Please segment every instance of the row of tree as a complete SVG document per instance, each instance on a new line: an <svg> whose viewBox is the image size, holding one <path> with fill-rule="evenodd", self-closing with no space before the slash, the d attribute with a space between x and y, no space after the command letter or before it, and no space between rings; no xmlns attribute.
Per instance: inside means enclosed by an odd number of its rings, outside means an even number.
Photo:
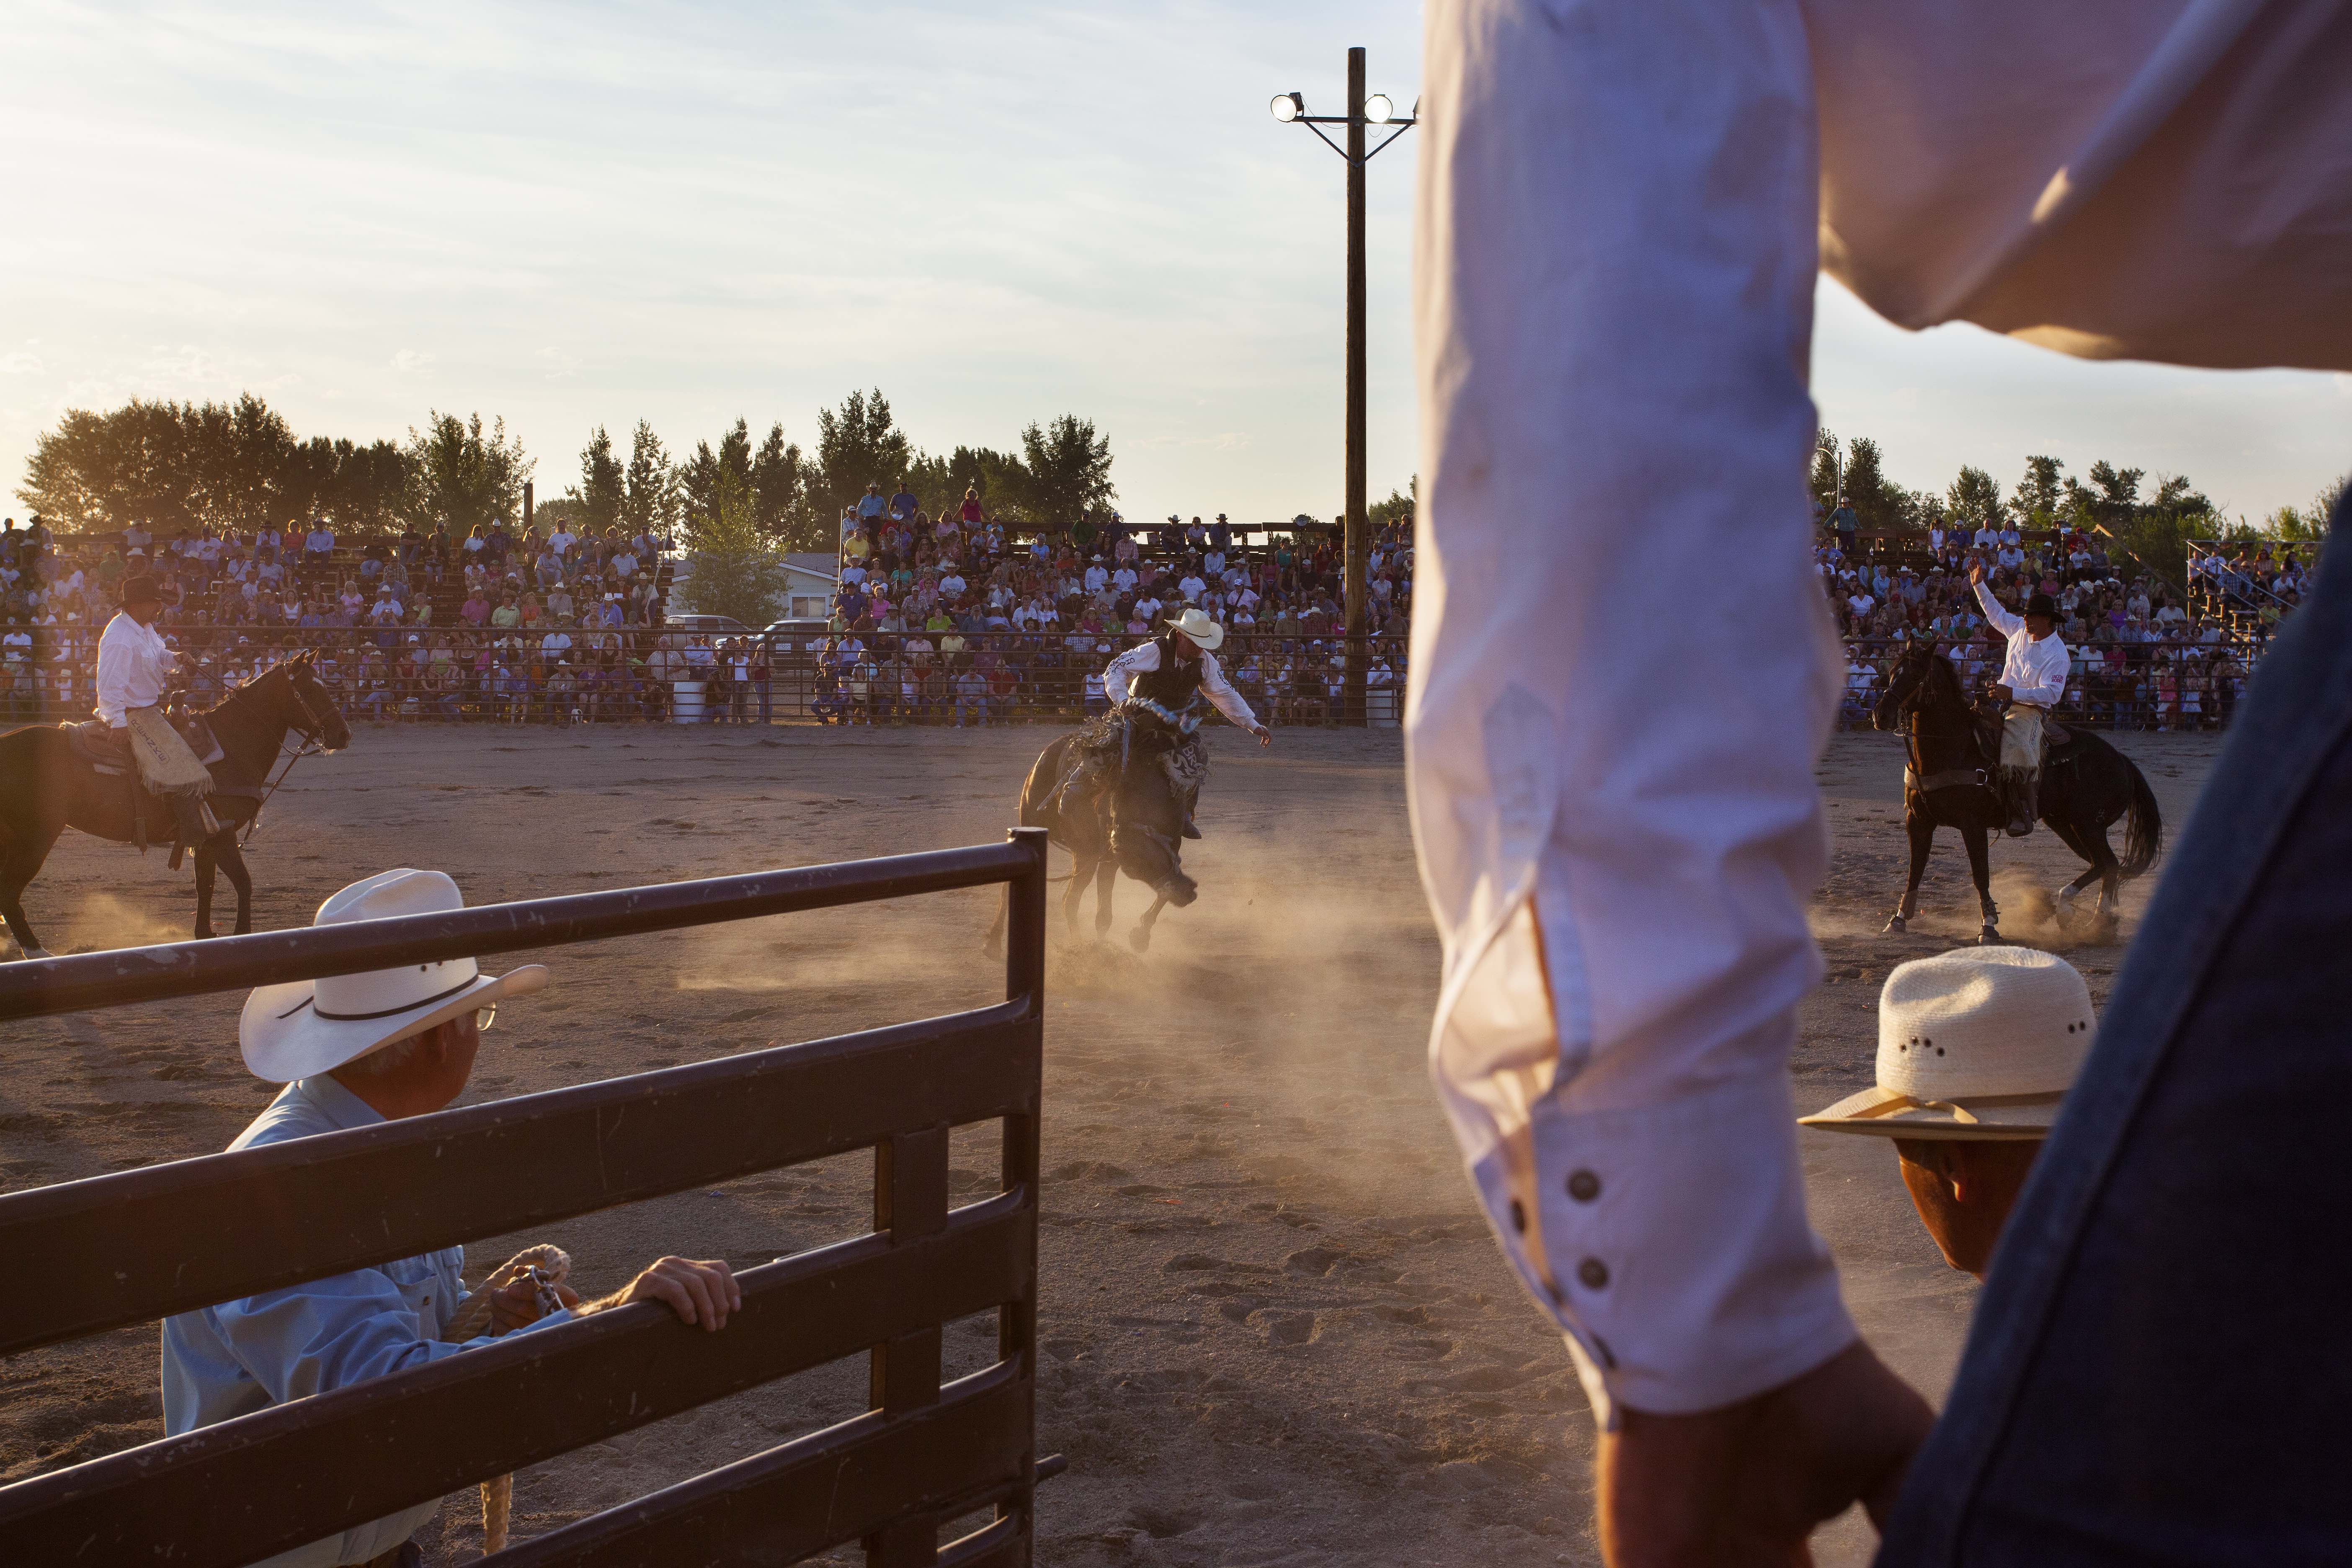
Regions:
<svg viewBox="0 0 2352 1568"><path fill-rule="evenodd" d="M340 531L364 533L446 525L455 533L519 518L535 464L499 420L434 412L402 442L297 437L282 416L249 392L228 404L136 400L109 412L71 411L38 437L16 495L64 533L116 530L135 520L162 531L257 527L323 516ZM583 524L696 538L732 505L768 551L835 548L837 517L874 482L888 492L903 482L936 509L976 490L990 511L1023 527L1062 528L1111 501L1109 440L1074 414L1023 429L1017 452L961 446L942 456L914 447L879 390L853 393L836 408L819 411L814 450L804 454L776 421L755 447L746 419L677 458L646 421L637 422L624 459L605 428L595 427L581 455L578 482L537 509Z"/></svg>
<svg viewBox="0 0 2352 1568"><path fill-rule="evenodd" d="M2146 469L2116 468L2103 458L2092 464L2082 480L2065 472L2063 461L2045 455L2027 457L2022 476L2007 496L1988 470L1967 465L1942 493L1907 489L1885 475L1881 447L1867 437L1844 440L1824 429L1811 474L1811 488L1824 517L1843 500L1864 531L1923 531L1937 522L1971 531L1985 523L2012 522L2021 529L2076 529L2099 537L2174 584L2185 581L2188 541L2298 540L2320 536L2347 484L2340 479L2305 507L2283 507L2258 524L2226 518L2185 476L2158 476L2149 489Z"/></svg>

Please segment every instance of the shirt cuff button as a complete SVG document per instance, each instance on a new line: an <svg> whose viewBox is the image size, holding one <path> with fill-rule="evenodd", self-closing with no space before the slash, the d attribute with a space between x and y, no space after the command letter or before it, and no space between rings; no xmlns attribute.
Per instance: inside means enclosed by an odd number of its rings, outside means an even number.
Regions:
<svg viewBox="0 0 2352 1568"><path fill-rule="evenodd" d="M1567 1182L1567 1192L1571 1198L1580 1203L1591 1203L1596 1199L1601 1190L1601 1183L1596 1174L1588 1170L1578 1170L1570 1175Z"/></svg>
<svg viewBox="0 0 2352 1568"><path fill-rule="evenodd" d="M1610 1275L1607 1267L1600 1259L1589 1258L1580 1262L1578 1268L1578 1280L1587 1289L1596 1290L1605 1288L1609 1282Z"/></svg>

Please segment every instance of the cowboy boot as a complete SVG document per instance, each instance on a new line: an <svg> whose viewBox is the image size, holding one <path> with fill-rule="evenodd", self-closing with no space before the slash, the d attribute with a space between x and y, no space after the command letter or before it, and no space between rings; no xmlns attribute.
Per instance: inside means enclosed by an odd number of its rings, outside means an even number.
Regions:
<svg viewBox="0 0 2352 1568"><path fill-rule="evenodd" d="M1185 792L1181 804L1182 822L1181 837L1199 841L1202 837L1194 822L1193 814L1197 802L1197 790Z"/></svg>
<svg viewBox="0 0 2352 1568"><path fill-rule="evenodd" d="M2011 820L2007 827L2009 837L2019 837L2030 835L2038 814L2038 772L2025 774L2011 786Z"/></svg>

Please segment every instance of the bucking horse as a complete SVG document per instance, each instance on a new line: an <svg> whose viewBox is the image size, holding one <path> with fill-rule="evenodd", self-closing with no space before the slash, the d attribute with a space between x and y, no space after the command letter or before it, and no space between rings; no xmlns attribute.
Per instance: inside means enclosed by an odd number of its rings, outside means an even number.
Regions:
<svg viewBox="0 0 2352 1568"><path fill-rule="evenodd" d="M24 957L47 957L27 920L21 898L66 826L119 843L139 841L143 822L169 843L174 824L168 803L142 798L134 768L90 756L76 739L74 725L34 725L0 736L0 912ZM226 872L237 895L236 934L250 932L252 883L236 838L237 828L257 816L269 787L269 773L291 729L309 745L333 752L350 744L349 728L312 668L312 656L306 652L246 682L199 718L220 753L208 763L215 784L209 801L220 831L193 846L198 894L194 936L209 939L215 869Z"/></svg>
<svg viewBox="0 0 2352 1568"><path fill-rule="evenodd" d="M1917 910L1917 893L1937 826L1955 826L1961 834L1982 911L1981 943L1999 942L1999 910L1990 894L1987 837L2007 823L2008 813L1993 784L1999 747L1997 721L1988 723L1969 703L1953 665L1931 642L1913 645L1898 661L1873 718L1878 730L1900 731L1906 738L1905 824L1910 848L1909 880L1885 931L1903 931ZM2060 893L2056 910L2062 925L2069 924L2074 898L2095 880L2102 885L2094 910L2093 937L2105 942L2115 933L2119 882L2146 873L2161 855L2163 826L2158 803L2141 770L2099 735L2070 729L2053 736L2046 748L2038 798L2039 818L2090 868ZM2107 841L2107 828L2119 818L2126 819L2125 853L2120 860Z"/></svg>
<svg viewBox="0 0 2352 1568"><path fill-rule="evenodd" d="M1076 863L1062 900L1067 930L1076 935L1080 899L1090 881L1098 889L1094 929L1099 937L1112 926L1115 885L1120 871L1150 888L1156 898L1129 938L1137 952L1147 950L1155 921L1165 906L1187 907L1197 899L1197 885L1180 865L1184 811L1167 760L1178 739L1166 725L1131 703L1047 744L1028 774L1020 797L1020 824L1047 828L1050 841L1069 850ZM988 937L988 952L998 954L1006 914L1002 908ZM1100 768L1083 767L1088 748L1108 754L1114 742L1117 752Z"/></svg>

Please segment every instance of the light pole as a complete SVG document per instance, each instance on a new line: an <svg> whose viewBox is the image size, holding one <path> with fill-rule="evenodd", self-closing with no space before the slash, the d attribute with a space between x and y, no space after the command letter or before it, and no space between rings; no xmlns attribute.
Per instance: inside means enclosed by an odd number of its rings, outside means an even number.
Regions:
<svg viewBox="0 0 2352 1568"><path fill-rule="evenodd" d="M1269 107L1276 121L1305 125L1346 160L1348 165L1345 360L1345 513L1343 522L1343 567L1347 659L1344 712L1348 723L1363 723L1367 621L1366 563L1369 552L1366 432L1365 166L1371 158L1416 123L1418 111L1400 117L1386 95L1365 95L1365 49L1349 48L1347 113L1339 117L1308 115L1301 93L1276 94ZM1366 150L1367 126L1394 127L1378 144ZM1324 125L1345 125L1347 140L1344 149L1319 128Z"/></svg>

